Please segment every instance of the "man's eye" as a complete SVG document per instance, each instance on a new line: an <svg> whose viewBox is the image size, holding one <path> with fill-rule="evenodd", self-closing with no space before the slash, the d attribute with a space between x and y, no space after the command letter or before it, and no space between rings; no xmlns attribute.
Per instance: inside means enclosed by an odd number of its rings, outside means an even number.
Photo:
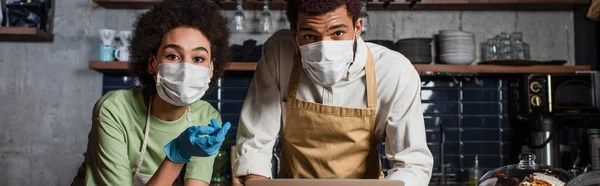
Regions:
<svg viewBox="0 0 600 186"><path fill-rule="evenodd" d="M313 35L305 35L304 38L308 40L314 40L315 38L315 36Z"/></svg>
<svg viewBox="0 0 600 186"><path fill-rule="evenodd" d="M179 56L172 54L170 54L165 57L169 60L180 60Z"/></svg>
<svg viewBox="0 0 600 186"><path fill-rule="evenodd" d="M338 31L333 34L335 37L340 37L344 35L344 32L340 31Z"/></svg>

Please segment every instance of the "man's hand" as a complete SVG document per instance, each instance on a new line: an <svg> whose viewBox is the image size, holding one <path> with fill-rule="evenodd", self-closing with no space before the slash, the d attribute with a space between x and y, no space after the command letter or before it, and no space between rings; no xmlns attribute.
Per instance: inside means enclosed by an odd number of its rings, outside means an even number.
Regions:
<svg viewBox="0 0 600 186"><path fill-rule="evenodd" d="M240 177L240 182L244 185L246 184L244 183L248 180L253 179L268 179L267 177L259 175L251 174L249 175L248 175Z"/></svg>

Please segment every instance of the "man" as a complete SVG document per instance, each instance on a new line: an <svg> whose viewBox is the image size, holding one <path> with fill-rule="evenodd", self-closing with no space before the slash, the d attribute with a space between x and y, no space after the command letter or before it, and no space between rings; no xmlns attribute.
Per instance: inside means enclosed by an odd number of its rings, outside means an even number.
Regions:
<svg viewBox="0 0 600 186"><path fill-rule="evenodd" d="M384 178L376 145L385 132L385 150L387 159L393 162L393 169L388 172L387 179L403 180L408 185L428 185L434 160L427 146L420 97L420 77L407 58L398 53L378 45L366 43L360 38L362 23L360 16L360 0L288 0L287 12L291 31L278 31L266 43L242 110L237 138L236 159L234 163L234 174L243 182L249 179L273 177L271 171L272 150L279 134L282 140L282 152L279 178Z"/></svg>

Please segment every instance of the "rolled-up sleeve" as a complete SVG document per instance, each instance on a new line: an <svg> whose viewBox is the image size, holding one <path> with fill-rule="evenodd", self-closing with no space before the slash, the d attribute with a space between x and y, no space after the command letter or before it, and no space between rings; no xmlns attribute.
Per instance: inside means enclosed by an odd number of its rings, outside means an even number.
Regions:
<svg viewBox="0 0 600 186"><path fill-rule="evenodd" d="M263 48L263 54L259 62L256 70L241 112L237 136L236 155L236 159L233 163L234 174L237 177L253 174L272 178L272 160L273 148L280 130L282 121L281 94L279 80L279 65L277 60L284 55L279 51L280 47L276 37L271 37L265 44Z"/></svg>
<svg viewBox="0 0 600 186"><path fill-rule="evenodd" d="M393 163L393 167L388 173L387 179L403 180L407 186L417 186L428 185L431 176L433 164L433 157L427 145L424 122L421 106L420 94L421 88L421 83L418 73L413 69L407 69L396 88L397 92L387 120L386 131L386 144L385 149L387 159Z"/></svg>

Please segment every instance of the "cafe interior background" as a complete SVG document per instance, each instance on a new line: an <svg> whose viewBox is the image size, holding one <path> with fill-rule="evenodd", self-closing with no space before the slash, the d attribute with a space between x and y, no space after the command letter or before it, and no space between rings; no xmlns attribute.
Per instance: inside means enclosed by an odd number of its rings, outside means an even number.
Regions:
<svg viewBox="0 0 600 186"><path fill-rule="evenodd" d="M520 152L533 152L537 157L537 163L548 164L576 174L600 169L600 138L598 114L600 95L599 75L592 72L598 69L598 24L586 17L591 2L587 0L527 0L521 1L499 0L490 1L432 0L386 2L376 0L368 2L362 16L368 18L368 26L362 38L402 52L414 62L422 80L422 103L429 147L436 159L431 185L466 184L478 158L479 174L507 165L518 163ZM127 76L126 44L127 32L131 30L136 17L152 5L152 0L42 0L20 3L15 0L2 0L2 24L0 34L0 185L69 185L84 157L94 104L105 92L137 85L135 80ZM220 81L220 88L203 98L220 111L224 121L231 121L233 125L217 163L214 180L231 180L230 149L234 142L240 110L253 74L255 63L260 57L261 45L274 31L287 27L284 10L285 2L269 2L266 10L262 1L246 0L240 8L235 0L222 0L223 13L232 21L231 49L234 61ZM39 15L39 21L26 20L22 11ZM391 165L382 157L384 170ZM120 50L117 59L113 54L114 50ZM107 46L110 53L99 51ZM101 33L109 34L101 39Z"/></svg>

